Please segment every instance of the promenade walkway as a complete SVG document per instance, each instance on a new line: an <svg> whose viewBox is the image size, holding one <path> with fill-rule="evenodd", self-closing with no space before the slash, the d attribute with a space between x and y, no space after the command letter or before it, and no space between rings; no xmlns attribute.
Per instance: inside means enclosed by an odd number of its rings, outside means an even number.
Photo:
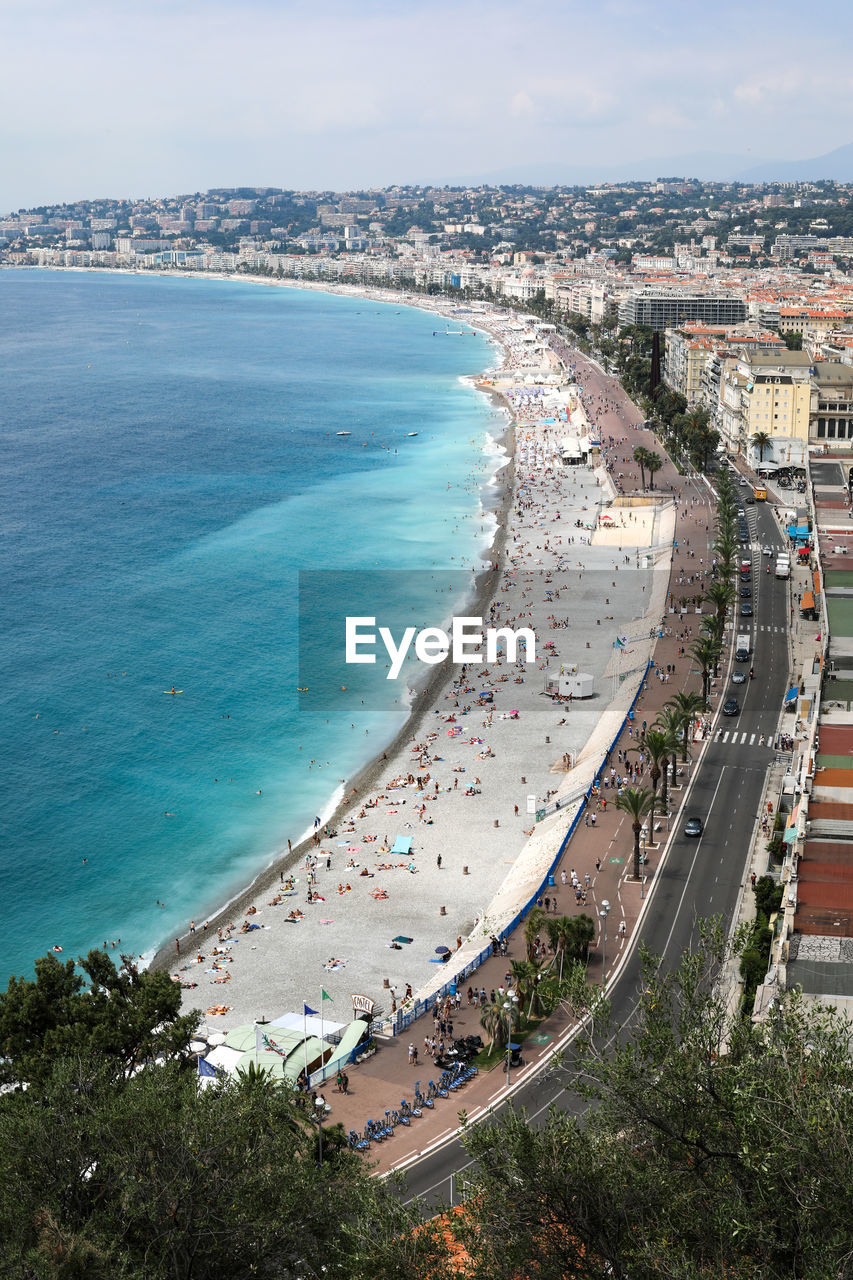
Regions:
<svg viewBox="0 0 853 1280"><path fill-rule="evenodd" d="M643 887L632 878L633 836L629 819L609 802L615 791L602 790L603 807L595 810L595 825L580 822L554 875L555 888L548 890L550 915L588 914L599 928L590 953L588 971L591 982L603 982L617 967L631 941L642 904ZM338 1095L330 1081L323 1093L331 1108L329 1120L360 1131L369 1118L382 1119L386 1108L397 1108L404 1097L411 1101L416 1080L425 1092L428 1080L441 1075L425 1052L424 1038L433 1035L433 1017L430 1012L395 1039L381 1040L377 1054L349 1071L349 1094ZM631 456L639 444L662 453L658 440L642 427L641 415L615 380L566 347L570 359L576 364L587 410L604 445L605 456L625 495L641 492L639 469ZM714 536L714 506L705 480L681 477L668 458L655 479L656 490L674 499L677 506L676 547L670 571L670 590L675 597L703 595ZM644 723L652 724L666 702L681 690L698 691L702 680L686 651L699 633L701 616L667 612L654 651L654 663L636 705L633 724L627 725L612 752L612 767L621 774L619 753L635 746ZM469 1116L493 1105L506 1093L506 1074L497 1067L474 1080L406 1128L398 1128L393 1138L372 1148L370 1155L381 1171L400 1166L457 1129L457 1112L464 1107ZM557 1011L524 1046L522 1069L512 1072L513 1085L554 1049L569 1028L564 1011ZM504 986L511 959L525 959L523 928L509 938L506 957L492 956L470 980L491 994ZM465 981L460 986L461 1008L453 1015L453 1037L482 1033L478 1009L467 1005ZM665 843L666 824L656 819L655 840L647 847L646 880L654 879ZM602 972L604 945L599 911L604 898L611 902L606 941L606 975ZM589 876L586 904L579 903L571 886L572 868L583 886ZM672 792L672 806L677 813L682 795L681 785ZM418 1065L409 1064L409 1044L418 1048ZM711 692L712 712L720 695L718 685ZM703 746L698 742L693 749L693 769ZM638 785L649 782L645 772Z"/></svg>

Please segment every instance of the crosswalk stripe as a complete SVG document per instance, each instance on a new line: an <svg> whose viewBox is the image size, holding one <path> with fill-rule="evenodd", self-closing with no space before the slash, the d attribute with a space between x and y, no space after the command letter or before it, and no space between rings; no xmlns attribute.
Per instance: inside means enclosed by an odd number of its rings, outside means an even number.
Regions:
<svg viewBox="0 0 853 1280"><path fill-rule="evenodd" d="M750 737L749 742L750 747L755 741L757 735L754 732Z"/></svg>
<svg viewBox="0 0 853 1280"><path fill-rule="evenodd" d="M729 737L729 731L726 731L723 736L722 741L723 743L727 742L727 741Z"/></svg>
<svg viewBox="0 0 853 1280"><path fill-rule="evenodd" d="M741 737L741 744L742 746L745 742L747 737L747 733L745 732L744 732Z"/></svg>

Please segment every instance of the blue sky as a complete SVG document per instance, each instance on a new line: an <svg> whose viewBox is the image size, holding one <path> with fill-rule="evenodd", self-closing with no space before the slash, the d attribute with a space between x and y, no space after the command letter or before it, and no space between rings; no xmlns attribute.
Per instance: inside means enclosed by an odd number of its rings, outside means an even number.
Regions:
<svg viewBox="0 0 853 1280"><path fill-rule="evenodd" d="M809 157L853 141L853 69L850 59L852 7L832 0L815 8L789 2L699 5L668 0L433 1L294 3L289 0L176 0L123 6L108 0L3 0L0 4L0 211L80 197L174 194L223 185L343 188L400 182L446 182L482 174L521 175L535 165L629 164L639 158L717 152L772 159Z"/></svg>

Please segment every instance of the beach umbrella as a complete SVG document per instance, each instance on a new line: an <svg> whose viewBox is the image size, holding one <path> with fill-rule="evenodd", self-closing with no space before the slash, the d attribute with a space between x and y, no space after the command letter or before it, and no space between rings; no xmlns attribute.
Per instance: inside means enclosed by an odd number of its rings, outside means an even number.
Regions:
<svg viewBox="0 0 853 1280"><path fill-rule="evenodd" d="M190 1040L189 1049L192 1054L200 1055L205 1053L208 1046L204 1041L195 1039L191 1041Z"/></svg>
<svg viewBox="0 0 853 1280"><path fill-rule="evenodd" d="M208 1044L212 1047L217 1047L225 1044L226 1037L226 1033L219 1031L213 1031L215 1032L210 1032L207 1038Z"/></svg>
<svg viewBox="0 0 853 1280"><path fill-rule="evenodd" d="M435 949L436 954L450 954L450 949L446 946L440 946Z"/></svg>

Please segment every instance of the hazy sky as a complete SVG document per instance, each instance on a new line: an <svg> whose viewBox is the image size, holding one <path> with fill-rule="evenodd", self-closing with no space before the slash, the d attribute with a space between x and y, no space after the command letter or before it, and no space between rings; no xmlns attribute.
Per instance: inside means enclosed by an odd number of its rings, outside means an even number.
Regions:
<svg viewBox="0 0 853 1280"><path fill-rule="evenodd" d="M677 0L337 0L149 0L141 5L102 0L0 0L0 211L82 197L175 194L216 186L261 185L302 188L343 188L400 182L444 182L497 173L508 180L531 165L626 164L635 159L710 151L773 159L809 157L853 141L853 6L842 0L699 4Z"/></svg>

